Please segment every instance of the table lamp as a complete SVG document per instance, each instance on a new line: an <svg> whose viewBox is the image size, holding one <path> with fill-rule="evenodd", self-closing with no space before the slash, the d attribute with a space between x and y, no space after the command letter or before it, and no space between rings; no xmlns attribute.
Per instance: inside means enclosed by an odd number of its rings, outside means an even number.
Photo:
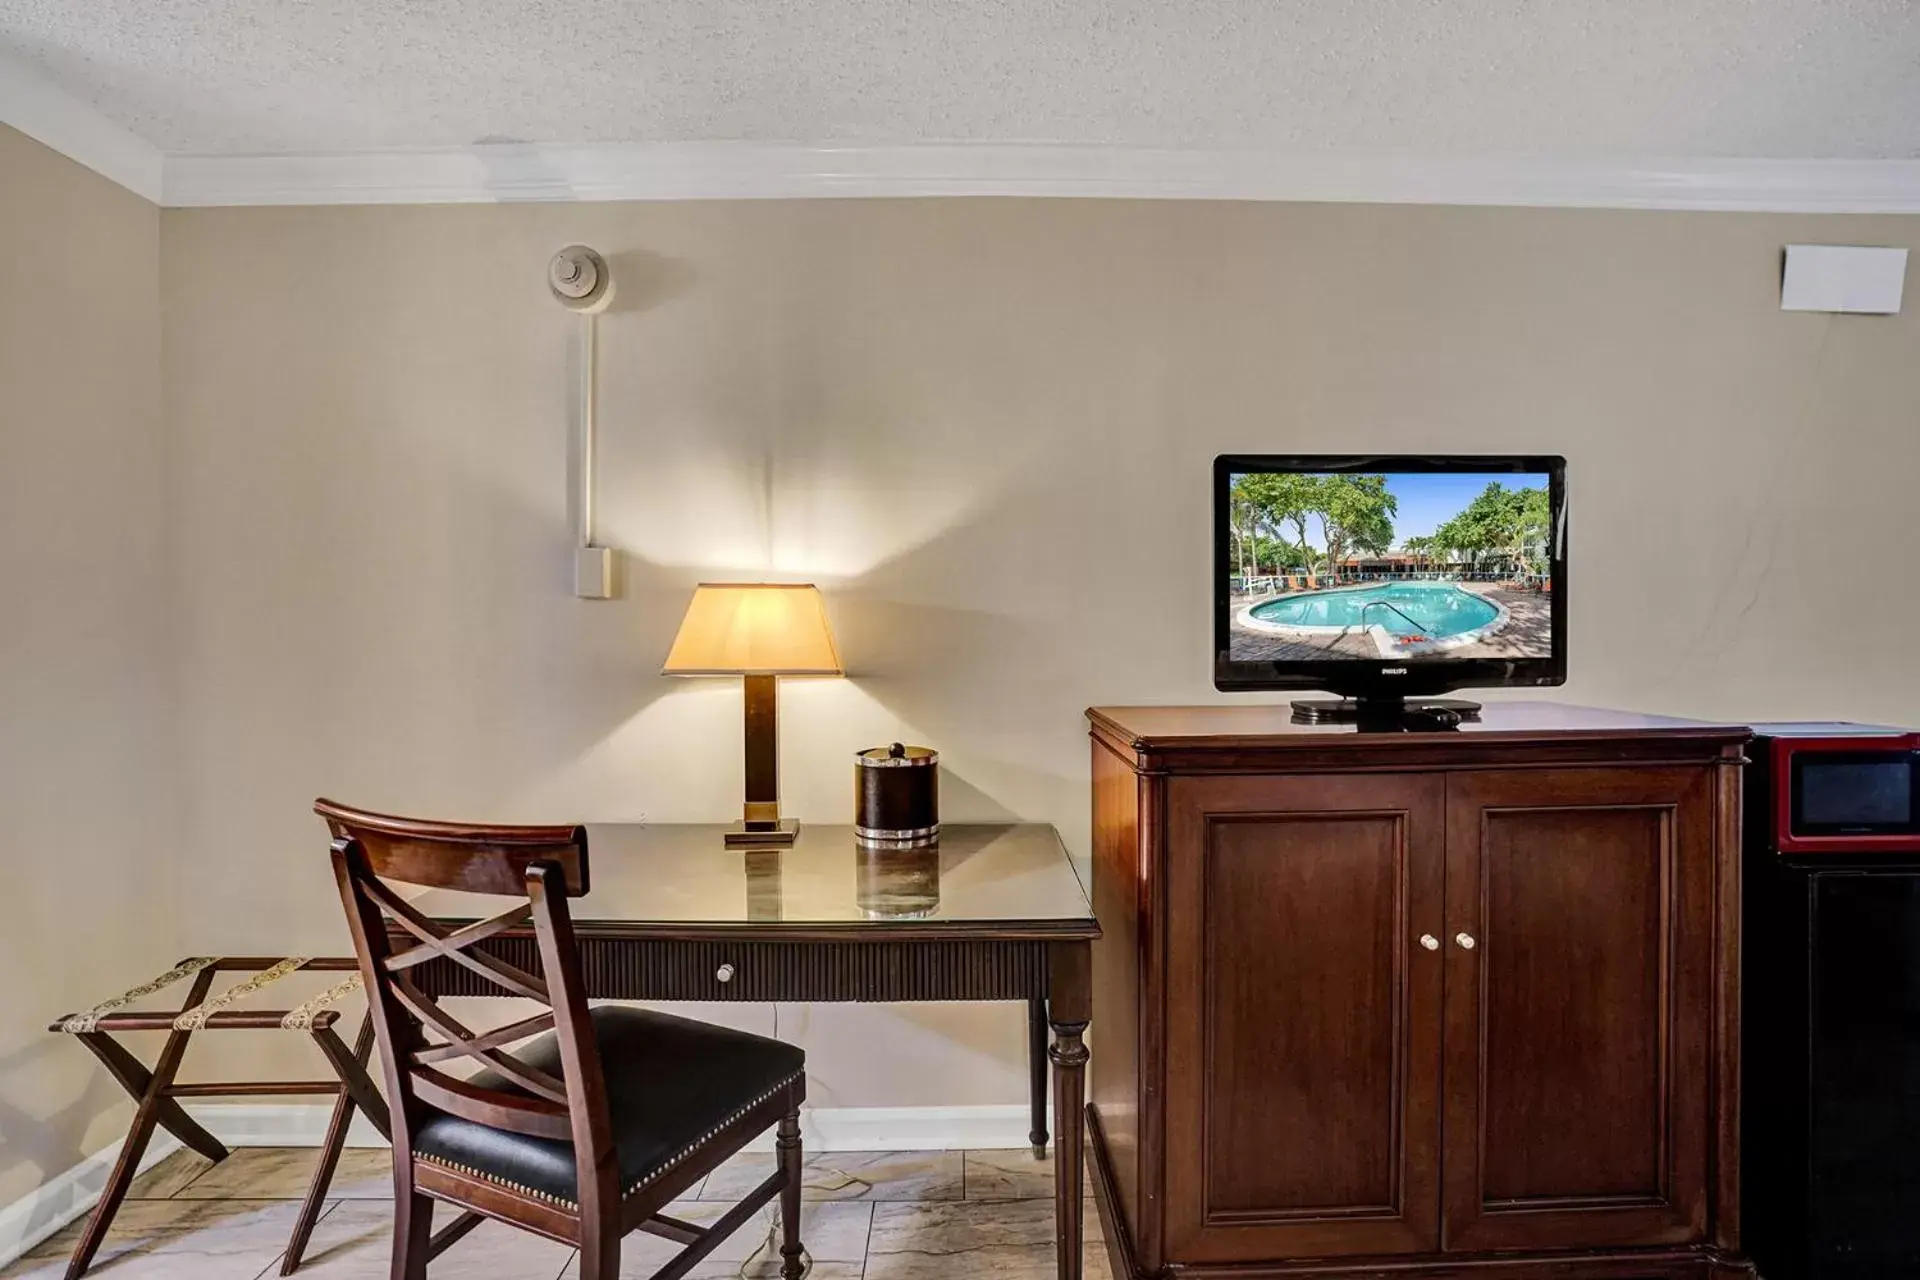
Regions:
<svg viewBox="0 0 1920 1280"><path fill-rule="evenodd" d="M791 845L799 824L779 818L776 678L783 675L843 675L819 590L812 584L699 584L661 670L670 676L737 675L744 677L744 733L745 785L743 820L727 830L724 841L730 846Z"/></svg>

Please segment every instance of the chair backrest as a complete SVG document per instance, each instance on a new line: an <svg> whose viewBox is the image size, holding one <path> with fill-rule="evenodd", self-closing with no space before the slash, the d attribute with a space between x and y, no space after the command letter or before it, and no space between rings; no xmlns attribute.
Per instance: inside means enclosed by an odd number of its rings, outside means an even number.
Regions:
<svg viewBox="0 0 1920 1280"><path fill-rule="evenodd" d="M387 1076L396 1159L411 1158L411 1133L424 1105L494 1128L574 1142L584 1177L611 1144L603 1075L586 1002L567 898L585 893L589 881L586 832L579 826L495 826L433 822L360 811L322 799L313 806L331 829L333 866L366 989ZM528 998L548 1007L534 1016L478 1033L455 1018L417 984L411 971L430 961L452 962L477 973L508 995ZM452 929L425 917L396 892L388 882L518 898L508 912ZM477 948L479 943L532 922L542 973L533 973ZM556 1032L562 1073L559 1077L514 1057L508 1047L549 1029ZM515 1088L487 1087L447 1073L436 1064L468 1058L491 1070Z"/></svg>

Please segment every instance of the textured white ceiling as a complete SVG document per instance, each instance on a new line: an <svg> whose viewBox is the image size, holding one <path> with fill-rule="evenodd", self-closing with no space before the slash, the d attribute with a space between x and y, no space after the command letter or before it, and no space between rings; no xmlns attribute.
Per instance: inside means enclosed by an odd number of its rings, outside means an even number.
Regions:
<svg viewBox="0 0 1920 1280"><path fill-rule="evenodd" d="M0 0L0 43L167 152L210 154L464 145L484 141L1033 141L1177 148L1656 156L1913 158L1920 155L1920 0L269 0Z"/></svg>

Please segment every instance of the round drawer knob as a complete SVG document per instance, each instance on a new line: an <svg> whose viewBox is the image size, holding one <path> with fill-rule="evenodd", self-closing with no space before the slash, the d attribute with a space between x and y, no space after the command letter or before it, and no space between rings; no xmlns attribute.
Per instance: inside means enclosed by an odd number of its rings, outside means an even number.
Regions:
<svg viewBox="0 0 1920 1280"><path fill-rule="evenodd" d="M1438 950L1440 943L1438 939L1430 934L1424 934L1419 937L1419 942L1422 947L1430 951Z"/></svg>
<svg viewBox="0 0 1920 1280"><path fill-rule="evenodd" d="M730 963L723 963L716 972L715 976L717 981L724 984L731 982L735 975L735 967Z"/></svg>
<svg viewBox="0 0 1920 1280"><path fill-rule="evenodd" d="M1456 933L1455 941L1462 949L1471 950L1476 946L1476 940L1471 934L1464 932Z"/></svg>

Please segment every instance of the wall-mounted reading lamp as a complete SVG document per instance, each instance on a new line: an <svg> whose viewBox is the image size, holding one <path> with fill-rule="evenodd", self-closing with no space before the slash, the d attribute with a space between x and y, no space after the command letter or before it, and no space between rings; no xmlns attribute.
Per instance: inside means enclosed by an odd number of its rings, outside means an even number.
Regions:
<svg viewBox="0 0 1920 1280"><path fill-rule="evenodd" d="M597 317L612 302L613 277L603 256L588 246L570 245L557 252L549 263L549 289L562 306L582 316L575 432L570 452L571 474L570 504L575 534L574 593L582 599L607 599L616 595L614 550L595 543L595 489Z"/></svg>

